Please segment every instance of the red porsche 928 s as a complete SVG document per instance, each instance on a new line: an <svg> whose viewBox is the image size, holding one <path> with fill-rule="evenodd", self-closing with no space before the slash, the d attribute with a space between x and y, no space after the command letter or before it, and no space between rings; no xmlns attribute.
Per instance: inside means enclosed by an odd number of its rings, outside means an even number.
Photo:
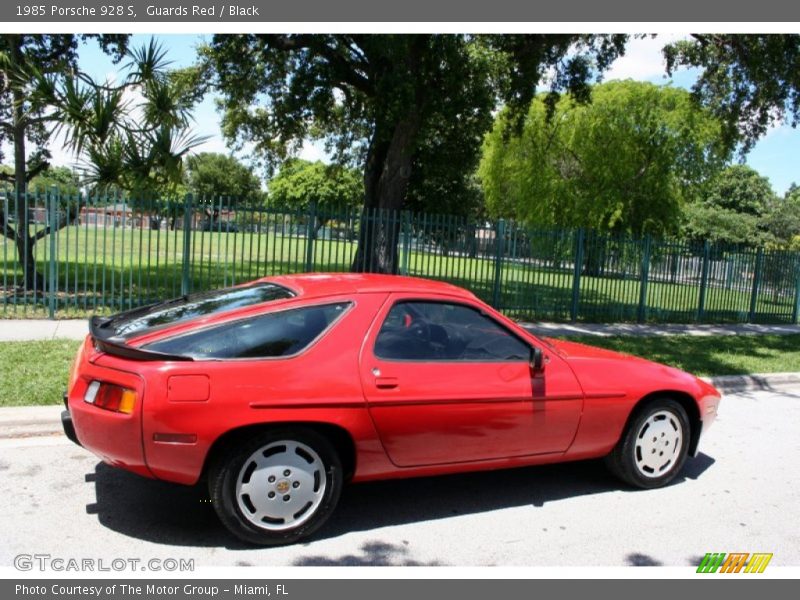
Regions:
<svg viewBox="0 0 800 600"><path fill-rule="evenodd" d="M435 281L395 276L359 274L310 274L270 277L230 288L200 293L90 321L90 333L78 353L71 373L63 422L66 435L110 464L146 476L187 485L206 479L216 513L233 534L249 542L266 545L291 543L307 536L322 525L335 508L344 482L434 475L604 457L612 472L631 485L648 489L665 485L679 473L688 455L696 455L700 434L714 420L721 395L709 384L675 368L579 344L536 337L461 288Z"/></svg>

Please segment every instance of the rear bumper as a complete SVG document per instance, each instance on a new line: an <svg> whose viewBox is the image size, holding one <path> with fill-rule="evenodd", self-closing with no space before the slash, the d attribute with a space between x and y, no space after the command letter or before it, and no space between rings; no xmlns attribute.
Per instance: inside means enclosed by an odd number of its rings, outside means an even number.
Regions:
<svg viewBox="0 0 800 600"><path fill-rule="evenodd" d="M77 437L71 415L68 409L61 412L61 420L63 429L66 436L69 440L78 445L81 446L81 444Z"/></svg>
<svg viewBox="0 0 800 600"><path fill-rule="evenodd" d="M144 392L144 381L136 374L95 364L87 359L88 347L84 347L83 351L79 356L66 401L67 409L62 415L62 425L68 438L96 455L107 464L125 469L147 477L153 476L146 464L143 452L141 415ZM134 390L137 396L136 406L131 414L120 413L100 408L84 401L87 386L94 380L110 383Z"/></svg>

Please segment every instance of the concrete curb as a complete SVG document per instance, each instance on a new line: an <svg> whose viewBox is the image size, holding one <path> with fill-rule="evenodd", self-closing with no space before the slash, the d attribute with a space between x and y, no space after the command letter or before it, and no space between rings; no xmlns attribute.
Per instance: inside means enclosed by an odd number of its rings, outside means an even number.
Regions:
<svg viewBox="0 0 800 600"><path fill-rule="evenodd" d="M749 391L768 390L780 390L788 388L798 388L800 391L800 373L792 372L786 372L782 373L758 374L708 377L701 378L710 383L720 391L726 393Z"/></svg>
<svg viewBox="0 0 800 600"><path fill-rule="evenodd" d="M6 407L0 408L0 440L64 435L59 414L65 409L62 403L56 406L38 406Z"/></svg>
<svg viewBox="0 0 800 600"><path fill-rule="evenodd" d="M39 437L63 436L60 416L63 405L52 406L4 407L0 408L0 440ZM702 378L716 387L720 392L729 393L752 391L776 391L790 389L795 389L800 393L800 372L722 376Z"/></svg>

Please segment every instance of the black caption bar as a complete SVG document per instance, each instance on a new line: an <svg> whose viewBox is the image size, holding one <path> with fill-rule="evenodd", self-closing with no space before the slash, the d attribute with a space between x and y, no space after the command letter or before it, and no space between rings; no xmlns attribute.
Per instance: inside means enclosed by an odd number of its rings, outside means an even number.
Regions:
<svg viewBox="0 0 800 600"><path fill-rule="evenodd" d="M375 0L306 0L302 2L287 2L283 0L258 0L229 2L200 0L182 2L173 0L122 0L118 2L95 0L5 0L0 7L0 22L257 22L661 22L800 22L800 3L783 0L728 0L722 4L717 0L671 0L667 2L643 2L639 0L572 0L568 2L553 2L549 0L408 0L397 1Z"/></svg>

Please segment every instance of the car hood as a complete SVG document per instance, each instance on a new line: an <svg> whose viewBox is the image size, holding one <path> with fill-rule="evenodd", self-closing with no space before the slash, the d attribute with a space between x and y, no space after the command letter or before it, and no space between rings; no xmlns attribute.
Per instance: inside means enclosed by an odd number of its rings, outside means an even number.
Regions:
<svg viewBox="0 0 800 600"><path fill-rule="evenodd" d="M559 355L566 359L594 359L598 358L603 359L611 359L624 361L647 362L652 362L639 357L576 342L562 340L550 338L546 338L546 341L557 351Z"/></svg>
<svg viewBox="0 0 800 600"><path fill-rule="evenodd" d="M574 342L552 339L547 339L553 350L568 363L585 390L641 396L655 390L681 390L697 397L704 393L709 393L708 384L691 374L676 368L635 356Z"/></svg>

